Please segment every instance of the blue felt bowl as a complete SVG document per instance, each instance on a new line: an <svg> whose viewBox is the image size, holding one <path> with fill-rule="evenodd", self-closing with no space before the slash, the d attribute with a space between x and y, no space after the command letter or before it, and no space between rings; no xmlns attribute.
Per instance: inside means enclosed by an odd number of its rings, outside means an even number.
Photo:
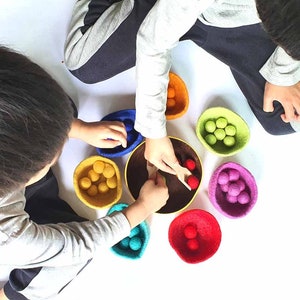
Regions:
<svg viewBox="0 0 300 300"><path fill-rule="evenodd" d="M117 111L109 114L104 117L101 121L119 121L124 123L126 127L127 135L127 147L123 148L122 146L118 146L114 148L96 148L97 153L102 156L109 158L120 157L125 155L129 153L138 145L143 141L143 136L138 132L134 128L134 126L136 111L135 109L125 109L123 110Z"/></svg>
<svg viewBox="0 0 300 300"><path fill-rule="evenodd" d="M130 234L112 247L111 250L116 254L123 257L130 259L138 259L142 257L147 246L149 240L150 232L148 224L144 221L138 225L131 230ZM117 203L110 208L107 214L110 214L116 211L120 211L127 207L129 204L121 203Z"/></svg>

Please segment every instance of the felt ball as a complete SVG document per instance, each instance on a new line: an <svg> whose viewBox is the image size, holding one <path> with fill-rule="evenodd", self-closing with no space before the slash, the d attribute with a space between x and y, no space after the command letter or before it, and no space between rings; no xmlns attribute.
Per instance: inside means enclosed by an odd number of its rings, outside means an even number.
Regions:
<svg viewBox="0 0 300 300"><path fill-rule="evenodd" d="M226 135L224 129L220 128L217 128L214 132L214 134L217 140L221 140L220 141L224 139Z"/></svg>
<svg viewBox="0 0 300 300"><path fill-rule="evenodd" d="M184 235L187 239L194 239L197 235L197 227L193 224L189 224L185 226L183 231Z"/></svg>
<svg viewBox="0 0 300 300"><path fill-rule="evenodd" d="M198 178L194 175L190 175L187 179L187 183L193 191L195 189L199 186L199 182L200 183Z"/></svg>
<svg viewBox="0 0 300 300"><path fill-rule="evenodd" d="M91 168L88 172L88 176L92 182L94 182L98 181L100 177L99 174L92 169Z"/></svg>
<svg viewBox="0 0 300 300"><path fill-rule="evenodd" d="M92 184L94 185L91 185L89 189L87 189L87 194L92 197L97 195L98 194L98 190L96 185Z"/></svg>
<svg viewBox="0 0 300 300"><path fill-rule="evenodd" d="M236 199L239 197L235 196L232 196L234 195L227 194L226 196L226 200L230 203L235 204L233 203L237 203L238 200Z"/></svg>
<svg viewBox="0 0 300 300"><path fill-rule="evenodd" d="M216 124L217 128L221 128L223 129L227 126L228 122L226 118L224 117L220 117L216 120Z"/></svg>
<svg viewBox="0 0 300 300"><path fill-rule="evenodd" d="M82 189L87 190L89 187L90 189L91 183L91 182L90 178L86 177L82 177L79 181L79 185Z"/></svg>
<svg viewBox="0 0 300 300"><path fill-rule="evenodd" d="M229 180L232 181L236 181L240 178L240 174L238 170L234 169L229 169L228 173L229 175Z"/></svg>
<svg viewBox="0 0 300 300"><path fill-rule="evenodd" d="M238 196L240 193L240 189L239 185L234 182L235 183L230 183L228 189L228 194L231 196Z"/></svg>
<svg viewBox="0 0 300 300"><path fill-rule="evenodd" d="M192 159L188 159L183 163L184 167L186 167L188 170L193 171L196 167L196 162Z"/></svg>
<svg viewBox="0 0 300 300"><path fill-rule="evenodd" d="M227 193L229 188L229 183L225 184L220 185L220 189L224 192Z"/></svg>
<svg viewBox="0 0 300 300"><path fill-rule="evenodd" d="M233 136L225 136L223 140L224 145L228 146L226 147L231 147L235 145L236 140L235 139Z"/></svg>
<svg viewBox="0 0 300 300"><path fill-rule="evenodd" d="M100 193L106 193L109 189L109 188L106 182L100 182L98 185L98 189Z"/></svg>
<svg viewBox="0 0 300 300"><path fill-rule="evenodd" d="M250 196L248 192L244 191L242 191L237 197L237 201L241 204L248 204L250 201Z"/></svg>
<svg viewBox="0 0 300 300"><path fill-rule="evenodd" d="M107 163L106 162L105 167L103 171L103 175L107 178L110 178L115 175L115 171L113 166L111 164Z"/></svg>
<svg viewBox="0 0 300 300"><path fill-rule="evenodd" d="M213 133L216 129L216 125L214 121L213 120L209 120L205 122L204 127L206 131L206 132L211 133Z"/></svg>
<svg viewBox="0 0 300 300"><path fill-rule="evenodd" d="M172 87L168 86L167 93L167 98L174 98L176 94L175 89Z"/></svg>
<svg viewBox="0 0 300 300"><path fill-rule="evenodd" d="M94 162L93 165L93 169L96 173L101 174L102 174L103 170L104 170L105 164L103 161L99 160L98 160Z"/></svg>
<svg viewBox="0 0 300 300"><path fill-rule="evenodd" d="M217 142L217 139L215 135L213 134L207 134L205 137L206 142L210 145L212 146L213 145Z"/></svg>
<svg viewBox="0 0 300 300"><path fill-rule="evenodd" d="M236 132L236 127L234 125L230 124L229 124L225 127L225 131L226 135L231 136L235 136Z"/></svg>
<svg viewBox="0 0 300 300"><path fill-rule="evenodd" d="M222 171L222 173L221 171L218 177L217 182L222 185L225 184L227 184L229 181L229 176L227 172L226 171Z"/></svg>
<svg viewBox="0 0 300 300"><path fill-rule="evenodd" d="M125 126L127 132L129 132L133 130L134 128L134 122L130 119L125 119L123 122Z"/></svg>
<svg viewBox="0 0 300 300"><path fill-rule="evenodd" d="M175 107L176 103L176 100L173 98L168 98L167 101L166 105L168 109Z"/></svg>
<svg viewBox="0 0 300 300"><path fill-rule="evenodd" d="M107 186L111 189L113 189L117 187L117 177L115 176L112 177L107 179L106 182Z"/></svg>
<svg viewBox="0 0 300 300"><path fill-rule="evenodd" d="M130 238L128 237L126 237L119 242L119 243L122 248L128 248L129 246Z"/></svg>
<svg viewBox="0 0 300 300"><path fill-rule="evenodd" d="M246 185L243 179L239 179L234 183L238 184L238 185L240 189L240 191L243 191L245 189Z"/></svg>
<svg viewBox="0 0 300 300"><path fill-rule="evenodd" d="M129 242L129 247L134 251L136 251L140 249L142 245L142 240L139 238L141 237L135 236L131 238Z"/></svg>
<svg viewBox="0 0 300 300"><path fill-rule="evenodd" d="M187 246L189 249L194 251L199 249L199 243L197 239L189 239L187 242Z"/></svg>
<svg viewBox="0 0 300 300"><path fill-rule="evenodd" d="M140 230L138 226L137 226L133 228L132 229L129 236L131 238L139 234L140 232Z"/></svg>

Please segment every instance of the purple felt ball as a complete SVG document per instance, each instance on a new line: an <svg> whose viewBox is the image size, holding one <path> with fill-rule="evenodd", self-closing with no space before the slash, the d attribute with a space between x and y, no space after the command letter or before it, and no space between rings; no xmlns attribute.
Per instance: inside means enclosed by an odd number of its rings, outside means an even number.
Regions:
<svg viewBox="0 0 300 300"><path fill-rule="evenodd" d="M245 190L246 185L244 180L240 178L240 179L235 182L239 187L241 192L242 191Z"/></svg>
<svg viewBox="0 0 300 300"><path fill-rule="evenodd" d="M234 183L229 184L228 190L228 194L231 196L238 196L240 193L240 188L238 184L234 182Z"/></svg>
<svg viewBox="0 0 300 300"><path fill-rule="evenodd" d="M242 191L237 197L237 201L241 204L248 204L250 201L250 196L248 192L244 191Z"/></svg>
<svg viewBox="0 0 300 300"><path fill-rule="evenodd" d="M232 181L236 181L238 180L240 176L240 172L238 170L234 169L229 169L228 173L229 175L229 180Z"/></svg>
<svg viewBox="0 0 300 300"><path fill-rule="evenodd" d="M220 185L220 189L224 192L227 193L228 192L229 184L228 183L226 184Z"/></svg>
<svg viewBox="0 0 300 300"><path fill-rule="evenodd" d="M233 196L229 194L226 195L226 200L230 203L237 203L238 199L237 201L237 196Z"/></svg>
<svg viewBox="0 0 300 300"><path fill-rule="evenodd" d="M227 172L224 171L220 172L220 173L218 177L218 183L222 185L225 184L227 184L229 181L229 176Z"/></svg>

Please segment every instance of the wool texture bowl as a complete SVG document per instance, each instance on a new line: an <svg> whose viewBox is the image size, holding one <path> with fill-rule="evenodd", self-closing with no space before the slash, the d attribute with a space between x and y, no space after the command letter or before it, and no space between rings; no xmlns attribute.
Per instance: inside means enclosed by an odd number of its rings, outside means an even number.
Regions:
<svg viewBox="0 0 300 300"><path fill-rule="evenodd" d="M197 209L192 209L179 214L171 223L169 227L168 236L169 242L171 246L182 260L188 263L194 264L202 262L213 256L217 251L220 245L222 236L221 230L218 222L214 216L205 210Z"/></svg>
<svg viewBox="0 0 300 300"><path fill-rule="evenodd" d="M183 165L189 160L194 161L194 167L191 172L198 180L198 185L190 190L181 183L176 176L163 172L160 169L159 171L166 180L169 191L169 198L165 206L156 212L164 214L177 212L186 208L194 199L200 187L202 179L202 163L195 150L188 144L182 140L171 136L170 139L174 148L175 154L180 164ZM125 168L125 176L126 184L133 198L137 199L142 186L148 178L147 163L144 157L145 146L145 142L143 142L132 152L127 161Z"/></svg>
<svg viewBox="0 0 300 300"><path fill-rule="evenodd" d="M236 113L224 107L212 107L203 112L198 119L196 127L196 135L201 142L207 149L213 153L223 157L233 155L241 151L248 143L250 136L249 128L246 122Z"/></svg>
<svg viewBox="0 0 300 300"><path fill-rule="evenodd" d="M170 72L169 75L169 82L167 92L167 96L166 111L165 115L167 120L177 119L185 114L188 108L189 104L189 98L188 91L184 82L177 74Z"/></svg>
<svg viewBox="0 0 300 300"><path fill-rule="evenodd" d="M145 220L131 230L130 234L112 247L111 249L115 254L125 258L132 259L138 259L142 257L148 244L150 236L150 232L149 227ZM112 206L109 210L107 214L109 215L117 211L121 211L129 205L125 203L117 203Z"/></svg>
<svg viewBox="0 0 300 300"><path fill-rule="evenodd" d="M83 203L92 208L97 209L107 208L117 202L120 198L122 194L122 185L120 173L118 166L111 159L96 155L87 158L80 162L74 170L73 179L73 183L75 192L78 197Z"/></svg>
<svg viewBox="0 0 300 300"><path fill-rule="evenodd" d="M100 120L103 121L118 121L123 122L126 128L127 134L127 146L125 149L121 145L114 148L96 148L97 153L102 156L109 158L120 157L127 154L133 150L137 145L143 141L143 136L138 132L134 128L134 126L136 111L135 109L126 109L118 111L109 114Z"/></svg>
<svg viewBox="0 0 300 300"><path fill-rule="evenodd" d="M222 214L227 217L232 219L246 216L252 209L257 201L258 191L254 176L248 170L238 163L232 162L228 162L221 165L215 170L210 179L208 189L209 198L214 207Z"/></svg>

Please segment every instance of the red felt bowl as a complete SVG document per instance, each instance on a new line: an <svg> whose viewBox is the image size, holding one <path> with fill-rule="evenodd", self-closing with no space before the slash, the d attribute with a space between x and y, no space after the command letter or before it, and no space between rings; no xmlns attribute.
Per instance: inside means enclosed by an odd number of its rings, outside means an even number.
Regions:
<svg viewBox="0 0 300 300"><path fill-rule="evenodd" d="M214 216L205 210L199 209L191 209L180 214L170 223L168 234L169 242L171 246L183 261L193 264L205 261L214 255L220 246L222 233L218 222Z"/></svg>

